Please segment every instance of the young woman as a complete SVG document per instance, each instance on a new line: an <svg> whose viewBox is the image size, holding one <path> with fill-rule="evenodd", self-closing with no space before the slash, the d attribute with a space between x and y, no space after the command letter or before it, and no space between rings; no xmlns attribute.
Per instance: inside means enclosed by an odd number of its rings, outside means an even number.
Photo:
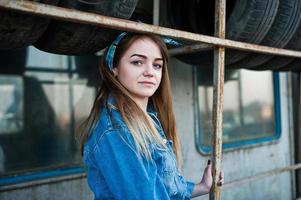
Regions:
<svg viewBox="0 0 301 200"><path fill-rule="evenodd" d="M167 67L168 57L166 45L160 37L152 34L137 34L124 32L118 36L106 52L100 67L103 82L98 93L88 120L85 124L86 130L83 134L81 140L83 159L86 166L89 185L95 195L95 199L136 199L151 200L158 199L162 200L169 199L188 199L208 193L212 184L211 163L205 168L202 180L196 184L186 181L179 173L181 162L180 144L176 131L176 126L172 102L171 90ZM224 181L221 173L219 185Z"/></svg>

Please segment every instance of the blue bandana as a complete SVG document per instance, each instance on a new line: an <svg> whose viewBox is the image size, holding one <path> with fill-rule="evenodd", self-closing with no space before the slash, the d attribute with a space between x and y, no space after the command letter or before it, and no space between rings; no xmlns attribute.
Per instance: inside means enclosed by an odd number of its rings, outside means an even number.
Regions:
<svg viewBox="0 0 301 200"><path fill-rule="evenodd" d="M171 38L168 38L164 37L163 39L164 43L173 47L177 47L182 46L182 43L179 42Z"/></svg>
<svg viewBox="0 0 301 200"><path fill-rule="evenodd" d="M107 52L106 55L105 61L107 65L111 72L113 69L113 64L114 56L116 49L118 45L127 33L128 32L122 32L112 43L109 47ZM164 43L173 47L177 47L182 46L182 43L179 42L170 38L163 38Z"/></svg>
<svg viewBox="0 0 301 200"><path fill-rule="evenodd" d="M117 46L127 33L126 32L122 32L113 42L108 49L108 51L107 51L105 60L107 65L111 72L113 69L113 64L114 56L116 49Z"/></svg>

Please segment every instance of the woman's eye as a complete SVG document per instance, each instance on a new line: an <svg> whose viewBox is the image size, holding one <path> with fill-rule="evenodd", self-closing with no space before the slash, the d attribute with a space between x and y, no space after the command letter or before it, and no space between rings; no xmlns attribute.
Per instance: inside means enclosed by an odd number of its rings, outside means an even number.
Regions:
<svg viewBox="0 0 301 200"><path fill-rule="evenodd" d="M131 64L136 65L142 65L143 64L142 61L138 60L134 60L136 61L132 61Z"/></svg>
<svg viewBox="0 0 301 200"><path fill-rule="evenodd" d="M162 65L160 64L154 64L153 66L155 67L153 68L160 69L162 68Z"/></svg>

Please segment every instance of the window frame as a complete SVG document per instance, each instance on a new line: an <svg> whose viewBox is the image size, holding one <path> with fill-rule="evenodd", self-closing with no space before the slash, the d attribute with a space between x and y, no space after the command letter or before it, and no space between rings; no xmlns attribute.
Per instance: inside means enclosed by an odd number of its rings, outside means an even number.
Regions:
<svg viewBox="0 0 301 200"><path fill-rule="evenodd" d="M249 148L254 146L265 145L271 142L275 142L279 140L281 136L282 129L281 124L280 89L279 76L279 72L272 72L273 82L274 102L274 106L275 118L274 116L275 124L275 131L273 136L269 136L241 141L226 143L222 143L222 151L230 151L243 148ZM197 72L198 70L196 65L193 70L194 86L194 99L196 102L194 108L194 115L195 121L194 119L195 131L195 144L198 152L201 154L207 155L211 153L212 147L210 146L203 145L201 139L201 133L202 135L201 127L199 123L201 119L199 111L199 107L198 86L198 74Z"/></svg>
<svg viewBox="0 0 301 200"><path fill-rule="evenodd" d="M35 184L43 184L36 181L42 181L40 180L46 179L55 178L54 179L66 176L73 175L81 174L85 173L84 167L79 165L78 166L68 167L53 169L54 168L47 170L45 169L41 171L26 172L18 173L11 174L10 176L6 177L1 177L0 180L0 192L3 191L1 187L6 187L3 190L12 189L17 185L24 184L23 187L26 187L27 184L32 185L36 185L29 182L38 182ZM54 182L57 180L45 180L45 182Z"/></svg>
<svg viewBox="0 0 301 200"><path fill-rule="evenodd" d="M50 182L57 182L57 180L62 180L69 179L70 176L73 180L78 176L85 176L85 168L82 162L78 161L79 162L73 162L56 165L56 166L26 169L17 170L12 172L4 173L0 176L0 192L10 190L17 188L22 188L34 185L46 184ZM27 66L24 74L27 72L46 72L65 73L69 77L74 73L78 73L78 69L73 69L75 56L67 56L66 60L67 64L67 69L63 69L57 68L53 69L47 68L42 68L38 66ZM62 81L61 84L74 85L74 80ZM42 80L38 80L42 84L52 84L54 81ZM17 75L18 77L22 77L22 75ZM7 76L7 74L3 74L3 75ZM47 53L46 51L42 53ZM73 113L68 113L71 115ZM25 47L28 49L29 47Z"/></svg>

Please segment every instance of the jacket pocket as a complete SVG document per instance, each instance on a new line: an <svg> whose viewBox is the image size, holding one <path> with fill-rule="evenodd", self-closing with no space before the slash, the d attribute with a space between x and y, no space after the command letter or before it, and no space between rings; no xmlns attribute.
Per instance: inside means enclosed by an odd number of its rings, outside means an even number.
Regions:
<svg viewBox="0 0 301 200"><path fill-rule="evenodd" d="M153 148L154 159L156 163L158 170L159 173L171 173L176 171L177 170L176 163L175 159L172 152L171 152L169 148L164 148L157 146L159 145L154 145Z"/></svg>

